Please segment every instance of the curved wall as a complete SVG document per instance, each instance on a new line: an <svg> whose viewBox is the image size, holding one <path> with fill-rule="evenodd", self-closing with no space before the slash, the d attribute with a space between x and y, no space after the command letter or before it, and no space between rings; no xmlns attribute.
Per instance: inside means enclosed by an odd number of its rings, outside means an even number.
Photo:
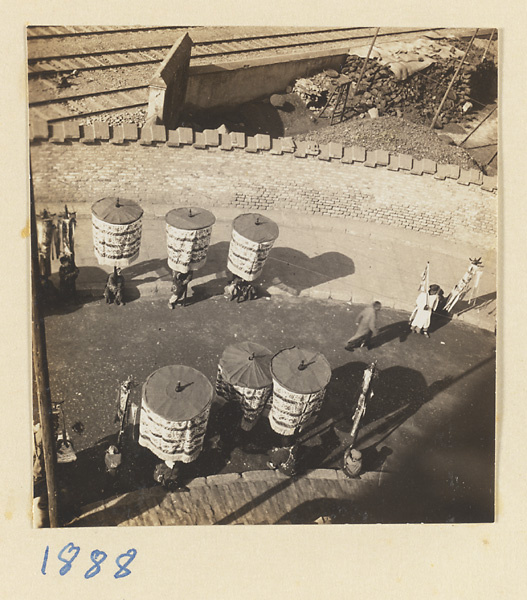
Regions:
<svg viewBox="0 0 527 600"><path fill-rule="evenodd" d="M361 148L344 148L336 143L328 146L302 145L296 147L291 139L271 140L263 134L248 139L242 134L219 135L216 131L197 133L182 128L168 132L168 142L164 142L163 127L143 132L141 141L128 127L99 138L93 135L81 142L73 130L54 130L51 138L32 132L31 155L36 203L59 202L92 202L102 197L119 195L140 201L227 206L248 210L291 210L381 223L439 236L483 248L495 247L497 204L494 180L455 167L391 155L385 152L366 152Z"/></svg>

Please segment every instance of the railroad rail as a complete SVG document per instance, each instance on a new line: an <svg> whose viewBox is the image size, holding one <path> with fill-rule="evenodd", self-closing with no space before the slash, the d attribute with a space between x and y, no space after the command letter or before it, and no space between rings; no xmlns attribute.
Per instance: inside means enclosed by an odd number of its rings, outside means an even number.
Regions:
<svg viewBox="0 0 527 600"><path fill-rule="evenodd" d="M41 93L38 98L32 98L32 89L30 84L30 116L52 122L83 119L90 116L148 106L148 74L143 85L129 85L114 89L96 90L90 93L64 95L68 92L59 88L54 80L75 72L77 76L95 71L116 69L120 74L119 79L126 79L126 70L161 63L174 42L171 36L168 43L133 46L130 42L137 35L137 41L154 32L165 36L190 30L194 42L191 58L191 65L219 62L226 60L240 60L257 56L273 55L298 52L304 50L359 45L372 36L375 28L361 27L349 28L242 28L246 35L240 36L240 28L216 28L216 35L211 35L210 30L204 27L186 28L166 26L162 27L60 27L28 27L28 76L30 81L41 81L43 86L48 88L51 95ZM45 41L36 48L32 42L39 40L95 36L104 35L104 46L112 39L110 33L126 45L120 48L90 49L75 54L66 49L61 53L45 54L38 51L46 47ZM386 39L392 36L406 34L418 35L432 30L420 28L383 28L379 36ZM76 44L73 39L68 45Z"/></svg>
<svg viewBox="0 0 527 600"><path fill-rule="evenodd" d="M191 62L201 59L220 59L226 56L241 55L282 50L294 50L312 46L317 48L360 40L371 36L371 28L332 28L304 30L285 34L281 33L240 37L226 37L222 39L201 39L198 35L192 49ZM161 62L173 44L163 44L138 47L117 48L85 52L33 56L29 43L28 73L29 77L57 75L68 73L74 70L79 71L137 66ZM380 37L404 33L417 33L431 30L427 29L410 28L403 31L393 28L384 30Z"/></svg>

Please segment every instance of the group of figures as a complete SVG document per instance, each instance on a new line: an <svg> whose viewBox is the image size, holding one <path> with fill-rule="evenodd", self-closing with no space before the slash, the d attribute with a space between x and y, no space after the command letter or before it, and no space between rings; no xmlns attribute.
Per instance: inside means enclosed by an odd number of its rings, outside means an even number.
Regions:
<svg viewBox="0 0 527 600"><path fill-rule="evenodd" d="M56 291L50 280L52 258L58 258L60 263L59 272L59 297L64 301L76 300L76 281L79 274L79 270L75 263L74 244L74 237L76 225L76 214L72 212L65 206L64 212L59 214L52 214L44 209L36 220L39 274L42 287L48 294L51 290Z"/></svg>
<svg viewBox="0 0 527 600"><path fill-rule="evenodd" d="M430 337L429 330L431 323L432 316L436 311L447 315L460 300L464 298L471 282L473 282L471 296L468 300L469 304L474 301L475 294L477 290L483 267L481 258L471 259L467 270L460 280L453 288L449 295L445 299L444 292L438 284L429 285L430 267L428 262L422 275L415 307L409 318L409 326L410 332L421 334L428 338ZM366 347L371 350L373 338L378 334L377 316L382 307L380 301L375 301L372 305L367 307L358 315L356 332L346 343L345 349L352 351L355 347Z"/></svg>
<svg viewBox="0 0 527 600"><path fill-rule="evenodd" d="M301 433L319 414L331 376L331 366L322 354L294 347L274 353L259 344L244 342L226 348L219 362L215 387L196 369L183 365L170 365L153 372L143 384L139 415L138 442L161 460L154 472L155 481L173 488L181 487L181 466L195 461L203 447L214 392L228 403L237 405L241 414L234 439L245 439L262 415L266 415L277 444L271 449L268 466L291 476L296 475ZM121 269L139 258L143 210L136 202L115 198L104 198L92 206L94 252L100 265L114 266L103 291L107 303L124 304L124 278ZM172 209L166 216L168 263L173 275L169 308L184 304L194 273L205 264L215 217L211 212L197 207ZM231 277L224 291L226 299L241 302L255 297L254 281L258 278L279 232L276 224L268 218L255 213L239 215L233 222L227 265ZM472 278L480 269L480 259L472 259L470 268L445 301L439 285L429 285L429 264L423 274L416 306L409 320L410 330L427 336L432 314L441 304L451 308L462 296ZM360 421L373 394L372 383L376 374L375 362L365 369L356 411L353 416L352 442L344 456L343 470L350 477L357 477L361 470L361 453L354 445ZM60 230L63 248L59 275L63 288L73 294L78 273L73 256L73 236L74 220L66 210ZM363 346L371 347L372 338L378 333L377 318L382 303L376 302L359 313L357 333L348 340L347 349ZM131 409L129 401L132 382L130 377L120 388L119 405L121 427L117 444L110 447L106 455L106 469L114 474L119 467L124 424ZM45 272L46 261L44 252L40 257Z"/></svg>

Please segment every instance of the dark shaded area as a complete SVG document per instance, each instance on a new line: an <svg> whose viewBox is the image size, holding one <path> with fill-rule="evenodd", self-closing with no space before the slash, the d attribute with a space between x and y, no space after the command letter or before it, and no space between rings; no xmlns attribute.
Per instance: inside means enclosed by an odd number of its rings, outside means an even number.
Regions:
<svg viewBox="0 0 527 600"><path fill-rule="evenodd" d="M343 254L336 252L327 252L311 258L302 252L286 247L276 247L271 250L264 269L263 278L265 282L270 282L271 285L284 285L293 290L298 294L303 290L343 277L351 275L355 272L354 261Z"/></svg>

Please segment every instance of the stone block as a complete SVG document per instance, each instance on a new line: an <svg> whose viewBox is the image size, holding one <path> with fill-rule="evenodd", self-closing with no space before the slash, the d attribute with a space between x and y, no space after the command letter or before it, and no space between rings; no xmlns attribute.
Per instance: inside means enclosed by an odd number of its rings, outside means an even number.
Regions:
<svg viewBox="0 0 527 600"><path fill-rule="evenodd" d="M369 149L366 153L366 157L364 162L364 166L374 168L377 166L377 162L376 151L369 151Z"/></svg>
<svg viewBox="0 0 527 600"><path fill-rule="evenodd" d="M202 487L202 486L207 485L206 477L197 477L192 480L185 485L189 488Z"/></svg>
<svg viewBox="0 0 527 600"><path fill-rule="evenodd" d="M294 152L294 156L298 158L305 158L307 154L307 142L303 141L300 141L296 143L296 151Z"/></svg>
<svg viewBox="0 0 527 600"><path fill-rule="evenodd" d="M221 142L220 147L222 150L226 150L229 151L233 149L233 145L232 140L229 134L227 133L225 134L221 134L220 136Z"/></svg>
<svg viewBox="0 0 527 600"><path fill-rule="evenodd" d="M267 134L256 134L255 139L258 151L259 150L270 150L271 146L271 139L269 135Z"/></svg>
<svg viewBox="0 0 527 600"><path fill-rule="evenodd" d="M273 138L271 141L271 151L270 149L271 154L282 155L283 153L282 145L282 141L279 137L278 139Z"/></svg>
<svg viewBox="0 0 527 600"><path fill-rule="evenodd" d="M376 161L377 165L382 166L386 166L389 164L390 158L390 153L387 151L381 150L377 150L376 152L375 150Z"/></svg>
<svg viewBox="0 0 527 600"><path fill-rule="evenodd" d="M208 486L214 485L218 486L219 485L228 485L237 481L241 481L241 477L240 473L227 473L225 474L219 474L206 477L206 482Z"/></svg>
<svg viewBox="0 0 527 600"><path fill-rule="evenodd" d="M410 172L411 174L416 175L420 175L420 177L423 173L423 161L421 160L415 160L414 158L413 165L413 166Z"/></svg>
<svg viewBox="0 0 527 600"><path fill-rule="evenodd" d="M354 162L353 155L353 149L350 147L345 147L343 152L343 156L341 160L342 162L347 164L351 164Z"/></svg>
<svg viewBox="0 0 527 600"><path fill-rule="evenodd" d="M329 154L330 158L341 159L343 155L343 145L340 143L334 142L330 142L329 145Z"/></svg>
<svg viewBox="0 0 527 600"><path fill-rule="evenodd" d="M65 138L64 125L63 123L51 124L51 133L50 142L55 143L65 143Z"/></svg>
<svg viewBox="0 0 527 600"><path fill-rule="evenodd" d="M255 153L259 150L258 149L257 142L255 138L256 137L251 136L247 137L245 149L246 152Z"/></svg>
<svg viewBox="0 0 527 600"><path fill-rule="evenodd" d="M95 141L95 129L93 125L83 125L82 128L82 136L80 140L83 143L94 143Z"/></svg>
<svg viewBox="0 0 527 600"><path fill-rule="evenodd" d="M169 130L168 133L168 138L167 145L171 147L177 147L181 146L181 143L179 139L179 135L177 130Z"/></svg>
<svg viewBox="0 0 527 600"><path fill-rule="evenodd" d="M447 177L449 173L449 169L450 165L447 165L439 163L437 165L437 170L435 176L435 178L441 180L445 180Z"/></svg>
<svg viewBox="0 0 527 600"><path fill-rule="evenodd" d="M217 130L213 129L205 129L203 133L204 133L205 137L205 142L207 146L215 146L215 147L219 146L220 142L219 133Z"/></svg>
<svg viewBox="0 0 527 600"><path fill-rule="evenodd" d="M286 138L281 138L281 142L282 150L285 152L291 153L295 152L296 148L296 144L295 143L291 137L284 137Z"/></svg>
<svg viewBox="0 0 527 600"><path fill-rule="evenodd" d="M334 480L341 479L340 470L336 469L314 469L306 473L305 477L309 479L317 479Z"/></svg>
<svg viewBox="0 0 527 600"><path fill-rule="evenodd" d="M447 173L447 177L453 179L457 179L460 177L460 173L461 169L458 165L447 165L448 167Z"/></svg>
<svg viewBox="0 0 527 600"><path fill-rule="evenodd" d="M329 161L330 159L329 145L328 144L324 144L320 146L320 153L317 157L321 160Z"/></svg>
<svg viewBox="0 0 527 600"><path fill-rule="evenodd" d="M122 125L123 131L123 137L125 141L137 141L139 136L138 135L138 128L136 124L130 123L126 123Z"/></svg>
<svg viewBox="0 0 527 600"><path fill-rule="evenodd" d="M67 121L63 123L64 129L64 139L80 139L80 128L78 124L73 122Z"/></svg>
<svg viewBox="0 0 527 600"><path fill-rule="evenodd" d="M319 154L320 150L319 144L317 142L311 141L307 141L306 144L306 154L316 156Z"/></svg>
<svg viewBox="0 0 527 600"><path fill-rule="evenodd" d="M180 143L185 145L189 145L193 144L194 140L194 133L192 128L184 127L178 127L176 130L178 133Z"/></svg>
<svg viewBox="0 0 527 600"><path fill-rule="evenodd" d="M203 132L195 132L195 140L193 146L198 149L206 149L207 147L205 135Z"/></svg>
<svg viewBox="0 0 527 600"><path fill-rule="evenodd" d="M43 139L48 139L49 135L49 129L47 121L37 119L31 121L30 126L30 140Z"/></svg>
<svg viewBox="0 0 527 600"><path fill-rule="evenodd" d="M435 174L437 169L437 163L434 161L430 159L424 159L420 162L422 162L423 172L429 174Z"/></svg>
<svg viewBox="0 0 527 600"><path fill-rule="evenodd" d="M230 136L232 142L232 146L235 148L245 148L246 144L246 137L245 133L241 132L232 132L231 131Z"/></svg>
<svg viewBox="0 0 527 600"><path fill-rule="evenodd" d="M269 469L269 470L248 471L241 474L241 481L265 481L280 480L287 479L287 476L278 471Z"/></svg>
<svg viewBox="0 0 527 600"><path fill-rule="evenodd" d="M398 156L399 164L399 168L401 169L410 171L412 169L414 160L412 156L403 154L399 154Z"/></svg>
<svg viewBox="0 0 527 600"><path fill-rule="evenodd" d="M483 181L483 173L477 169L471 169L470 172L470 183L476 184L477 185L481 185Z"/></svg>
<svg viewBox="0 0 527 600"><path fill-rule="evenodd" d="M113 126L112 130L111 143L116 144L120 144L124 143L124 135L123 126L121 125L116 125L118 126Z"/></svg>
<svg viewBox="0 0 527 600"><path fill-rule="evenodd" d="M400 167L399 162L399 157L400 156L391 154L390 156L390 160L388 166L387 165L388 170L394 171L398 171Z"/></svg>
<svg viewBox="0 0 527 600"><path fill-rule="evenodd" d="M366 159L366 150L364 147L358 146L353 146L352 149L352 153L353 161L356 162L364 162Z"/></svg>
<svg viewBox="0 0 527 600"><path fill-rule="evenodd" d="M458 179L457 178L457 183L463 185L468 186L471 182L471 175L470 170L462 169L461 170L460 175Z"/></svg>
<svg viewBox="0 0 527 600"><path fill-rule="evenodd" d="M495 191L497 188L497 176L491 177L484 175L483 174L482 183L482 189L488 191Z"/></svg>
<svg viewBox="0 0 527 600"><path fill-rule="evenodd" d="M106 141L110 139L110 129L108 123L96 121L93 125L94 125L95 137L96 140L106 140Z"/></svg>

